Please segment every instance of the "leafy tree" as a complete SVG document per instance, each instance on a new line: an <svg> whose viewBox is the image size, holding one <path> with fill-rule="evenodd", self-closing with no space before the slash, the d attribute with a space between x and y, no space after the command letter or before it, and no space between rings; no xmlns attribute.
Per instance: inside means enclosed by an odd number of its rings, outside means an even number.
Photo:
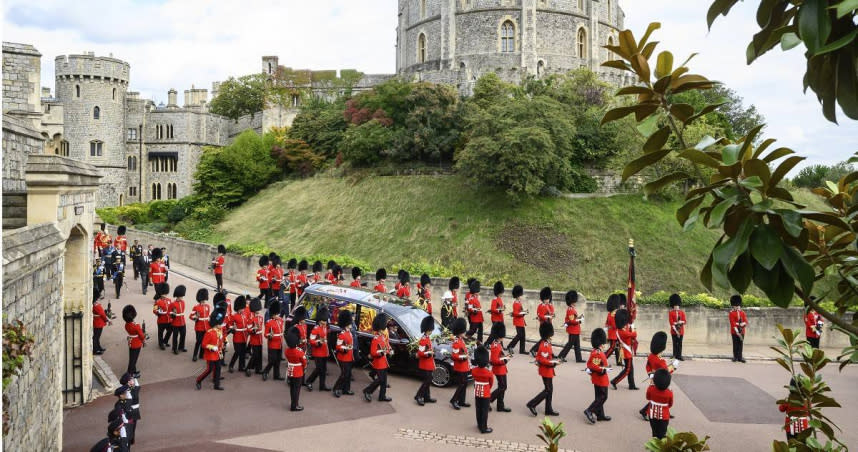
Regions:
<svg viewBox="0 0 858 452"><path fill-rule="evenodd" d="M307 143L301 140L293 139L284 137L278 139L271 149L271 155L274 159L284 175L295 174L303 178L310 176L323 165L325 158L314 152Z"/></svg>
<svg viewBox="0 0 858 452"><path fill-rule="evenodd" d="M251 129L239 135L233 143L225 147L205 147L196 170L194 188L195 194L201 197L211 204L229 208L241 204L262 189L276 177L278 170L270 152L274 142L273 135L260 136Z"/></svg>
<svg viewBox="0 0 858 452"><path fill-rule="evenodd" d="M384 125L376 119L373 119L360 125L354 125L350 126L343 136L342 149L344 159L358 166L371 165L381 160L383 155L388 152L394 141L394 133L392 129Z"/></svg>
<svg viewBox="0 0 858 452"><path fill-rule="evenodd" d="M672 96L671 103L682 103L689 104L697 111L702 110L706 105L721 104L717 109L704 115L702 119L715 128L721 129L721 134L729 139L734 140L749 133L753 128L765 123L765 118L759 113L754 105L744 106L742 97L733 90L723 85L717 85L710 89L701 91L693 90L683 92Z"/></svg>
<svg viewBox="0 0 858 452"><path fill-rule="evenodd" d="M808 166L799 171L798 175L792 180L793 184L799 187L811 188L824 187L826 181L838 181L845 176L855 171L854 166L847 162L841 162L831 166L821 164Z"/></svg>
<svg viewBox="0 0 858 452"><path fill-rule="evenodd" d="M266 77L262 74L254 74L237 78L231 77L220 85L217 96L211 101L210 112L233 119L237 119L243 115L256 113L264 109L266 92Z"/></svg>
<svg viewBox="0 0 858 452"><path fill-rule="evenodd" d="M311 99L308 103L304 104L294 120L288 137L306 142L315 152L328 158L332 158L336 156L348 124L343 114L345 101L340 99L330 103L320 99Z"/></svg>

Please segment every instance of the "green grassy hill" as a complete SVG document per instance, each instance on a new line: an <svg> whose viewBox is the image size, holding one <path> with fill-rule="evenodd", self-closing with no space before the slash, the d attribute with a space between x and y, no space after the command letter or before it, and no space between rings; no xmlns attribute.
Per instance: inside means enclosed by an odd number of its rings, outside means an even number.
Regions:
<svg viewBox="0 0 858 452"><path fill-rule="evenodd" d="M455 176L411 176L407 177L369 177L356 182L345 179L320 178L274 184L231 213L215 230L210 241L245 245L263 245L279 251L285 256L319 254L348 256L392 271L403 263L432 263L458 275L482 277L485 285L498 278L532 288L548 284L556 290L576 288L592 299L625 287L628 258L627 241L634 237L638 252L637 266L638 286L645 293L664 290L704 291L697 274L719 234L699 226L688 232L682 232L674 217L677 202L644 201L639 195L589 199L543 198L512 205L502 193L478 190Z"/></svg>

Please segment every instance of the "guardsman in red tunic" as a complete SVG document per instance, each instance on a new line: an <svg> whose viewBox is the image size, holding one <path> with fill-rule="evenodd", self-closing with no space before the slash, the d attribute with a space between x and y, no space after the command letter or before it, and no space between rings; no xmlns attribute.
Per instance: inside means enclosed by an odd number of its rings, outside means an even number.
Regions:
<svg viewBox="0 0 858 452"><path fill-rule="evenodd" d="M292 314L292 321L291 325L298 330L300 342L299 341L299 346L305 350L305 353L308 349L308 335L307 326L305 322L308 317L307 311L304 306L298 306Z"/></svg>
<svg viewBox="0 0 858 452"><path fill-rule="evenodd" d="M797 437L797 435L810 428L808 414L809 406L799 406L791 404L789 400L784 403L779 405L779 411L786 413L784 429L787 437L787 441ZM790 387L797 386L794 378L790 380Z"/></svg>
<svg viewBox="0 0 858 452"><path fill-rule="evenodd" d="M337 265L335 261L329 260L326 266L326 272L324 276L324 280L330 284L337 284L337 277L335 271Z"/></svg>
<svg viewBox="0 0 858 452"><path fill-rule="evenodd" d="M381 268L376 271L376 279L377 283L373 289L375 292L379 292L383 293L387 292L385 281L387 277L386 269Z"/></svg>
<svg viewBox="0 0 858 452"><path fill-rule="evenodd" d="M110 242L110 236L106 233L105 228L105 223L100 223L100 230L96 234L94 238L93 248L99 258L103 256L103 250L109 246Z"/></svg>
<svg viewBox="0 0 858 452"><path fill-rule="evenodd" d="M645 368L650 380L650 385L654 384L653 376L655 371L662 369L666 369L672 374L680 361L674 359L673 364L669 365L660 355L666 348L667 338L667 333L660 331L654 334L650 343L650 348L651 352L648 356ZM649 402L639 412L644 420L649 420Z"/></svg>
<svg viewBox="0 0 858 452"><path fill-rule="evenodd" d="M262 375L263 382L267 380L269 371L273 368L274 372L274 380L285 380L280 374L280 363L283 353L282 349L283 331L284 326L283 319L279 316L280 312L280 303L277 299L271 301L269 308L270 315L264 330L268 345L268 364L264 369Z"/></svg>
<svg viewBox="0 0 858 452"><path fill-rule="evenodd" d="M820 340L824 325L823 318L812 308L808 308L808 311L804 318L806 329L806 337L812 348L819 348L820 344Z"/></svg>
<svg viewBox="0 0 858 452"><path fill-rule="evenodd" d="M451 330L454 337L455 337L451 345L451 358L453 362L453 380L456 385L456 389L450 401L452 407L456 410L460 410L461 407L471 407L466 401L466 389L470 372L469 355L468 349L463 338L466 330L466 321L462 318L458 318L453 321Z"/></svg>
<svg viewBox="0 0 858 452"><path fill-rule="evenodd" d="M240 373L246 371L245 364L245 359L247 351L248 325L249 318L245 309L247 304L246 296L238 296L234 302L234 306L233 313L228 316L227 322L232 333L233 337L234 352L228 367L228 370L231 374L237 359Z"/></svg>
<svg viewBox="0 0 858 452"><path fill-rule="evenodd" d="M167 274L167 267L163 260L163 250L160 248L154 248L151 253L152 259L149 269L150 282L155 285L166 282Z"/></svg>
<svg viewBox="0 0 858 452"><path fill-rule="evenodd" d="M544 388L539 394L528 402L526 406L533 415L537 416L536 406L545 400L545 416L556 416L560 414L552 409L553 388L553 379L555 375L555 368L559 361L554 358L551 342L554 333L554 329L550 322L544 322L540 324L539 331L541 339L539 343L536 358L540 376L543 382Z"/></svg>
<svg viewBox="0 0 858 452"><path fill-rule="evenodd" d="M315 317L316 326L312 330L309 337L309 342L311 349L311 355L315 363L314 370L306 381L307 390L312 392L312 385L316 378L319 377L319 391L329 391L332 389L325 384L327 371L327 363L329 355L328 340L328 323L330 316L329 310L326 307L322 306L317 309Z"/></svg>
<svg viewBox="0 0 858 452"><path fill-rule="evenodd" d="M457 276L450 279L448 287L452 294L452 318L454 319L458 317L458 291L460 288L460 280Z"/></svg>
<svg viewBox="0 0 858 452"><path fill-rule="evenodd" d="M210 321L211 328L205 334L203 340L204 358L207 363L207 368L196 379L195 385L197 390L201 390L201 383L209 374L213 372L214 390L224 390L220 383L221 377L221 362L224 345L224 334L222 328L226 315L226 311L218 308L211 314Z"/></svg>
<svg viewBox="0 0 858 452"><path fill-rule="evenodd" d="M209 296L207 288L200 288L196 295L197 305L193 307L189 318L194 321L195 343L192 357L192 361L196 361L203 358L202 339L205 333L210 327L209 320L211 312L211 307L207 303Z"/></svg>
<svg viewBox="0 0 858 452"><path fill-rule="evenodd" d="M302 411L303 407L299 403L300 392L307 363L307 359L303 348L299 346L300 338L297 329L293 327L289 331L286 336L286 344L288 348L285 353L287 364L287 382L290 389L290 396L291 400L290 407L290 411Z"/></svg>
<svg viewBox="0 0 858 452"><path fill-rule="evenodd" d="M592 350L587 363L587 373L590 374L591 382L594 386L595 398L591 404L584 412L587 419L592 425L597 421L610 421L612 417L605 415L604 405L608 397L608 393L609 379L607 374L610 369L608 366L608 359L601 349L607 342L606 332L601 328L597 328L592 331L591 338Z"/></svg>
<svg viewBox="0 0 858 452"><path fill-rule="evenodd" d="M511 358L511 354L505 353L505 349L502 342L506 332L504 322L497 322L492 325L490 337L488 341L490 354L491 371L497 380L498 386L491 394L491 402L497 401L497 410L500 412L509 412L512 410L504 405L504 396L507 389L507 362Z"/></svg>
<svg viewBox="0 0 858 452"><path fill-rule="evenodd" d="M318 260L314 262L312 267L313 273L310 277L310 283L314 284L316 283L320 283L325 281L324 276L322 273L324 269L322 262Z"/></svg>
<svg viewBox="0 0 858 452"><path fill-rule="evenodd" d="M733 346L733 362L739 362L746 363L742 355L744 338L748 321L745 313L741 308L743 298L739 295L733 295L730 300L732 308L728 316L730 324L730 329Z"/></svg>
<svg viewBox="0 0 858 452"><path fill-rule="evenodd" d="M169 311L171 300L166 296L169 292L169 284L161 282L155 285L155 302L153 306L153 312L157 317L158 336L159 348L163 351L168 344L171 336L171 319Z"/></svg>
<svg viewBox="0 0 858 452"><path fill-rule="evenodd" d="M494 379L494 375L491 370L487 369L489 362L489 352L483 345L478 345L475 350L473 363L475 366L471 371L474 381L475 406L477 425L480 432L484 434L491 433L493 430L487 424L489 411L492 398L492 387Z"/></svg>
<svg viewBox="0 0 858 452"><path fill-rule="evenodd" d="M93 313L93 354L100 355L107 350L103 348L100 343L100 339L104 327L110 324L110 320L103 307L98 300L95 300L92 311Z"/></svg>
<svg viewBox="0 0 858 452"><path fill-rule="evenodd" d="M172 338L172 350L174 354L187 351L185 347L186 330L185 317L185 304L184 297L186 293L186 288L183 284L175 287L173 294L174 299L170 304L169 311L171 320Z"/></svg>
<svg viewBox="0 0 858 452"><path fill-rule="evenodd" d="M399 285L396 292L397 297L404 298L410 298L411 294L410 283L410 274L404 270L399 270Z"/></svg>
<svg viewBox="0 0 858 452"><path fill-rule="evenodd" d="M377 375L377 376L363 391L364 398L367 402L371 402L373 393L378 387L379 391L378 401L390 402L392 399L386 395L387 383L387 371L389 366L387 357L393 355L393 351L389 347L386 337L383 333L387 328L388 318L385 313L380 313L375 316L372 323L372 327L375 334L370 346L370 354L371 364Z"/></svg>
<svg viewBox="0 0 858 452"><path fill-rule="evenodd" d="M333 395L338 398L343 394L350 395L355 394L350 388L352 367L354 360L353 350L354 348L354 338L352 334L352 328L353 316L352 312L344 309L339 309L337 325L340 329L338 335L335 349L336 359L339 364L341 372L333 387Z"/></svg>
<svg viewBox="0 0 858 452"><path fill-rule="evenodd" d="M250 322L247 324L249 337L248 342L250 349L250 359L245 368L245 375L249 377L253 371L257 374L262 374L262 349L264 330L264 317L260 312L262 309L262 301L258 298L252 298L249 304L252 317Z"/></svg>
<svg viewBox="0 0 858 452"><path fill-rule="evenodd" d="M416 353L418 360L418 367L422 382L414 398L419 406L424 406L425 403L435 403L436 399L431 398L430 389L433 374L435 370L435 365L434 346L430 335L434 331L435 325L434 319L429 315L422 319L420 327L422 335L419 341Z"/></svg>
<svg viewBox="0 0 858 452"><path fill-rule="evenodd" d="M476 332L477 335L477 341L482 344L483 340L483 314L479 298L479 293L481 288L478 280L474 279L469 282L469 292L468 297L465 302L470 326L466 335L468 338L472 338Z"/></svg>
<svg viewBox="0 0 858 452"><path fill-rule="evenodd" d="M286 276L288 291L288 298L287 302L288 308L285 312L291 312L292 309L297 298L297 293L298 273L296 272L297 264L297 259L291 258L287 264L287 276Z"/></svg>
<svg viewBox="0 0 858 452"><path fill-rule="evenodd" d="M677 294L672 294L669 299L670 308L669 317L670 333L672 338L673 352L673 357L679 361L683 361L682 350L682 342L684 337L686 321L686 316L684 312L681 308L682 301L680 296Z"/></svg>
<svg viewBox="0 0 858 452"><path fill-rule="evenodd" d="M309 265L306 260L301 260L298 264L298 269L299 273L297 276L297 287L296 297L293 301L293 304L297 302L297 299L301 297L305 288L311 284L311 278L307 276L307 272Z"/></svg>
<svg viewBox="0 0 858 452"><path fill-rule="evenodd" d="M118 251L121 256L122 265L126 265L126 257L128 246L126 234L126 228L123 224L117 228L117 235L113 242L113 247Z"/></svg>
<svg viewBox="0 0 858 452"><path fill-rule="evenodd" d="M646 393L646 397L649 403L648 416L651 427L652 436L659 439L663 438L666 434L670 418L670 409L673 404L673 394L669 387L671 380L671 373L666 369L659 369L655 371L652 379L654 384L648 387Z"/></svg>
<svg viewBox="0 0 858 452"><path fill-rule="evenodd" d="M523 292L523 287L520 285L515 285L512 291L512 295L514 299L513 304L513 308L511 314L513 325L516 330L516 337L508 344L507 349L508 353L512 354L517 343L519 346L519 354L525 354L525 330L526 322L525 318L528 313L528 311L523 308L522 300Z"/></svg>
<svg viewBox="0 0 858 452"><path fill-rule="evenodd" d="M553 328L553 319L555 315L554 307L552 303L553 294L550 287L543 287L540 292L540 303L537 307L537 319L541 324L546 323L552 324ZM536 356L535 353L539 345L538 341L531 347L530 352L531 356Z"/></svg>
<svg viewBox="0 0 858 452"><path fill-rule="evenodd" d="M213 259L211 263L212 270L216 280L216 291L221 292L223 289L223 274L225 259L226 249L224 245L220 244L217 248L218 252L218 256Z"/></svg>
<svg viewBox="0 0 858 452"><path fill-rule="evenodd" d="M350 287L357 288L361 287L366 284L361 282L362 271L360 267L356 266L352 268L352 276L353 280L350 284Z"/></svg>
<svg viewBox="0 0 858 452"><path fill-rule="evenodd" d="M145 346L146 335L142 327L138 324L134 322L137 314L136 309L131 305L126 305L123 309L122 313L123 319L126 322L125 327L129 349L129 359L126 372L139 377L139 372L136 365L142 347Z"/></svg>
<svg viewBox="0 0 858 452"><path fill-rule="evenodd" d="M397 279L394 286L394 294L399 293L399 291L402 285L402 282L403 274L406 273L404 269L400 269L398 272Z"/></svg>
<svg viewBox="0 0 858 452"><path fill-rule="evenodd" d="M273 267L269 273L272 295L282 302L284 298L283 288L284 278L284 271L280 257L276 255L272 261ZM284 310L281 305L281 310L285 312L289 312Z"/></svg>
<svg viewBox="0 0 858 452"><path fill-rule="evenodd" d="M259 298L262 300L267 300L270 284L269 285L268 265L269 261L267 256L260 256L258 264L259 264L259 268L256 273L256 279L260 293Z"/></svg>
<svg viewBox="0 0 858 452"><path fill-rule="evenodd" d="M503 315L504 311L504 304L501 296L505 291L504 285L501 281L497 281L494 285L493 290L495 297L491 302L490 307L490 319L492 324L499 323L503 323L504 319Z"/></svg>
<svg viewBox="0 0 858 452"><path fill-rule="evenodd" d="M431 316L432 314L431 294L430 290L431 282L431 278L425 273L420 276L420 283L417 284L417 289L418 299L424 310Z"/></svg>
<svg viewBox="0 0 858 452"><path fill-rule="evenodd" d="M575 306L579 297L577 291L571 290L565 294L565 300L567 307L564 322L564 326L569 339L559 355L562 362L566 362L566 357L572 348L574 348L575 356L575 362L580 363L584 363L581 352L580 341L581 324L584 316L578 314Z"/></svg>
<svg viewBox="0 0 858 452"><path fill-rule="evenodd" d="M608 312L605 323L605 327L607 331L608 349L605 356L610 356L615 353L617 366L620 364L620 354L618 342L617 329L615 322L615 314L619 307L620 298L618 294L613 294L608 297L606 307Z"/></svg>
<svg viewBox="0 0 858 452"><path fill-rule="evenodd" d="M618 343L622 350L624 365L623 370L611 382L613 389L617 390L617 384L628 376L629 390L637 390L634 380L632 343L637 337L637 332L635 332L629 323L629 311L624 309L616 311L615 320L618 333Z"/></svg>

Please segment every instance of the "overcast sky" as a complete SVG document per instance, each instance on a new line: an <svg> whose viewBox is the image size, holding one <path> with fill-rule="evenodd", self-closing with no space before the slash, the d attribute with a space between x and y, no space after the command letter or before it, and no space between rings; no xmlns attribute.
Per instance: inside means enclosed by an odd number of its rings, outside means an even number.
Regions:
<svg viewBox="0 0 858 452"><path fill-rule="evenodd" d="M100 56L111 55L131 63L131 89L157 102L166 101L167 90L174 87L181 94L192 85L211 89L211 82L261 70L261 55L279 55L281 64L295 68L326 69L354 68L367 73L393 73L395 69L395 30L397 18L396 0L346 0L282 1L254 0L209 2L201 0L114 0L110 2L53 0L6 0L3 5L3 40L33 44L42 54L42 85L54 88L54 57L91 51ZM650 21L660 21L663 27L654 36L681 61L693 51L701 54L691 62L691 70L725 83L758 108L768 121L766 136L777 137L780 144L809 157L808 163L833 163L845 159L858 150L858 123L840 114L840 127L824 120L814 93L801 94L804 69L803 46L786 53L776 50L749 67L744 62L745 47L755 30L754 1L740 3L728 17L717 20L711 33L706 31L705 16L710 0L620 0L620 4L626 13L626 26L640 36Z"/></svg>

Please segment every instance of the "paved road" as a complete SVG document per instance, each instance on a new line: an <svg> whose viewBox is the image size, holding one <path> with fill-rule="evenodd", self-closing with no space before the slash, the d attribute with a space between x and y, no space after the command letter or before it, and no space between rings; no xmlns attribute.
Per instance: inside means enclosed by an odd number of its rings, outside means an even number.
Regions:
<svg viewBox="0 0 858 452"><path fill-rule="evenodd" d="M473 445L496 450L524 450L524 445L541 446L536 434L540 418L533 418L523 405L541 389L541 382L529 357L517 356L511 361L507 401L512 413L490 413L489 424L496 431L488 436L478 434L473 408L454 411L448 404L452 389L432 389L440 403L419 408L412 399L419 383L411 377L392 376L390 393L393 403L365 402L358 396L335 399L328 393L302 391L302 403L306 409L300 414L288 412L288 389L282 382L225 373L225 392L213 391L208 384L201 392L193 388L193 377L204 368L201 362L192 362L190 352L177 355L159 350L154 340L155 324L151 309L153 290L143 297L138 282L131 279L121 301L112 301L117 314L126 302L136 305L140 319L145 319L154 339L143 349L138 365L142 372L141 406L143 418L138 428L136 450L210 450L214 451L293 450L296 446L313 450L343 449L370 450L401 448L415 451L454 450L473 450ZM733 363L721 360L696 360L683 363L672 388L675 396L673 428L711 435L712 450L769 451L772 439L781 437L781 421L774 401L784 396L785 373L772 362ZM556 419L565 423L568 436L561 441L561 448L580 451L639 450L650 435L649 426L636 412L644 403L644 391L610 390L606 410L615 420L589 426L581 412L592 400L592 386L578 363L559 366L555 385L554 408L562 414ZM88 450L104 433L107 415L114 401L112 396L104 396L83 407L66 411L64 419L64 450ZM843 429L853 424L858 412L858 371L852 368L840 373L833 367L824 375L844 408L825 411ZM121 321L107 328L101 341L108 350L104 358L119 376L128 362ZM200 284L175 274L170 277L170 284L187 284L191 302ZM844 431L844 442L854 447L858 446L858 431ZM366 372L358 371L353 386L357 391L369 382ZM187 348L193 347L193 333L189 330ZM635 365L642 370L645 360L637 358ZM333 366L328 366L334 379L339 371Z"/></svg>

